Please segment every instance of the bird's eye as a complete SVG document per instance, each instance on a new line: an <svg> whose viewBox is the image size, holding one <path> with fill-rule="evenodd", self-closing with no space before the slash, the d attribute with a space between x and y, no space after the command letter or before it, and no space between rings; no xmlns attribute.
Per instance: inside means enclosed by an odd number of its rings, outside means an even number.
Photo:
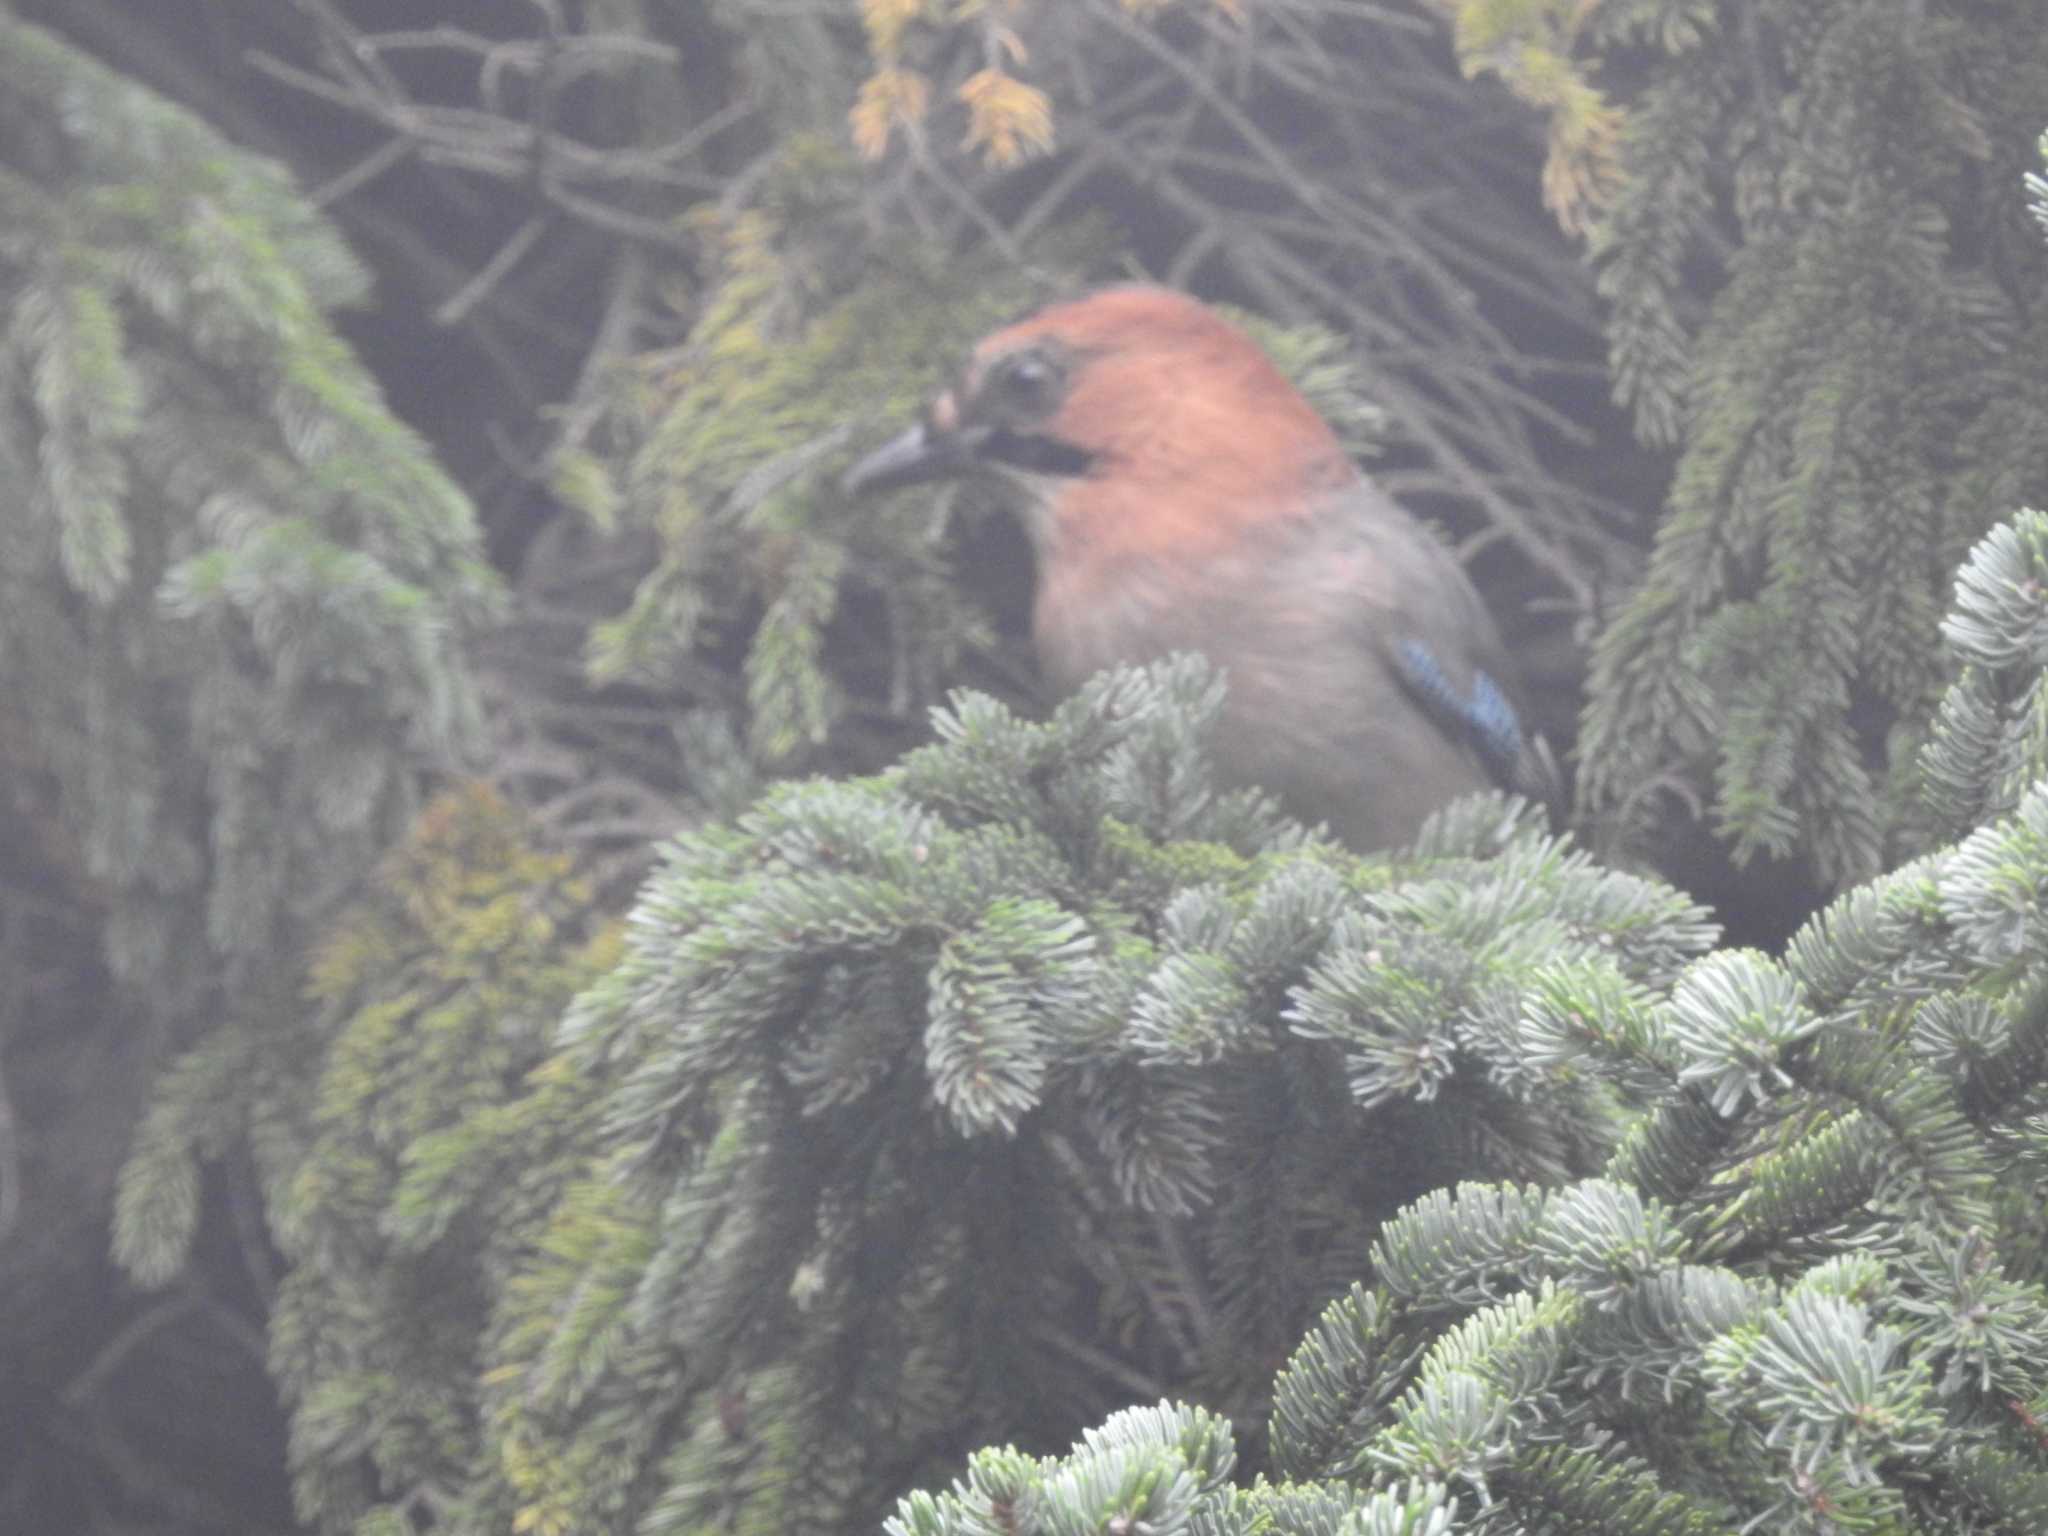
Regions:
<svg viewBox="0 0 2048 1536"><path fill-rule="evenodd" d="M1042 409L1051 402L1059 381L1059 371L1051 360L1038 353L1024 353L1009 360L1002 369L996 382L1005 403L1020 409Z"/></svg>

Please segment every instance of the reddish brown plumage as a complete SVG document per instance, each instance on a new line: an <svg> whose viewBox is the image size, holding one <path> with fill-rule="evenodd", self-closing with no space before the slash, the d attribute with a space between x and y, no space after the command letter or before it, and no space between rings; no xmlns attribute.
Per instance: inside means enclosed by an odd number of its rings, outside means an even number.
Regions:
<svg viewBox="0 0 2048 1536"><path fill-rule="evenodd" d="M1230 691L1213 751L1227 781L1266 786L1307 820L1325 820L1357 848L1403 842L1430 810L1493 779L1542 796L1553 792L1547 753L1522 733L1509 703L1511 673L1489 615L1447 549L1355 469L1329 427L1248 335L1196 301L1164 289L1133 285L1050 306L990 336L975 349L955 386L929 408L923 425L873 455L852 473L855 489L984 467L1012 481L1039 559L1033 633L1046 674L1063 689L1110 664L1147 661L1177 650L1200 650L1225 671Z"/></svg>
<svg viewBox="0 0 2048 1536"><path fill-rule="evenodd" d="M1072 558L1113 562L1128 554L1199 556L1228 546L1252 526L1304 511L1312 498L1354 482L1358 476L1333 432L1259 347L1217 313L1176 291L1132 285L1045 309L987 338L976 348L962 388L970 395L1002 357L1054 338L1078 360L1072 385L1042 429L1097 455L1105 470L1065 490L1051 532Z"/></svg>
<svg viewBox="0 0 2048 1536"><path fill-rule="evenodd" d="M1358 475L1331 429L1255 343L1213 310L1172 290L1133 285L1048 307L988 337L975 348L959 390L947 396L948 409L973 396L1004 358L1052 341L1074 360L1073 378L1056 411L1039 428L1093 455L1098 471L1067 485L1028 514L1041 559L1033 625L1042 654L1066 686L1104 663L1089 620L1176 602L1171 587L1226 573L1232 550L1277 524L1306 518L1323 497L1357 483Z"/></svg>

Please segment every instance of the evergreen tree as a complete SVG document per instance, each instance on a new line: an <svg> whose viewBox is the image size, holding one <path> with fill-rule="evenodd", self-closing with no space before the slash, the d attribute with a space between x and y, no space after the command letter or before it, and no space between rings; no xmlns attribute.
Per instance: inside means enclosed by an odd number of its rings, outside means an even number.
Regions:
<svg viewBox="0 0 2048 1536"><path fill-rule="evenodd" d="M1541 964L1503 1015L1499 1044L1528 1080L1599 1081L1631 1119L1598 1175L1553 1186L1465 1182L1414 1201L1377 1232L1369 1274L1326 1311L1276 1380L1267 1437L1270 1475L1234 1485L1232 1427L1204 1408L1167 1404L1115 1414L1059 1458L985 1449L948 1493L911 1495L887 1527L896 1536L1148 1527L1159 1532L1501 1532L1938 1531L2021 1535L2048 1522L2048 1255L2038 1190L2048 1148L2048 930L2048 739L2040 732L2048 515L2028 511L1983 541L1964 572L1948 634L1965 665L1925 754L1946 815L1994 812L1954 843L1846 894L1795 935L1782 960L1730 949L1693 962L1661 996L1563 953Z"/></svg>
<svg viewBox="0 0 2048 1536"><path fill-rule="evenodd" d="M384 132L320 194L374 250L416 252L409 218L490 253L434 276L436 336L492 360L448 455L497 496L491 549L519 572L508 614L463 494L389 415L326 317L364 277L283 175L0 9L0 449L13 499L0 539L0 762L18 790L0 839L57 888L62 964L140 1034L115 1122L165 1062L120 1188L117 1251L165 1300L90 1353L54 1423L112 1494L45 1493L0 1460L0 1509L142 1513L177 1532L247 1529L217 1470L266 1457L263 1435L182 1397L178 1441L137 1469L133 1411L163 1385L124 1364L173 1317L244 1340L261 1314L301 1523L337 1533L873 1528L904 1489L899 1536L958 1529L2037 1530L2044 1524L2043 1097L2041 638L2048 520L2025 513L1976 548L1938 644L1952 568L1995 516L2041 499L2032 335L2044 253L2016 198L2048 75L2038 17L2010 0L1436 1L1045 0L795 13L781 0L536 8L501 37L446 9L377 34L328 1L226 0L208 16L265 47L268 76ZM1593 857L1499 798L1454 807L1398 856L1361 862L1209 779L1200 748L1219 682L1190 661L1108 676L1048 710L1015 662L1022 549L970 489L852 515L830 488L857 435L908 406L992 316L1055 288L1138 268L1255 308L1266 343L1395 490L1463 534L1558 727L1570 713L1571 637L1597 634L1581 787L1603 849L1664 842L1697 801L1739 855L1800 857L1846 890L1777 956L1727 948L1692 896ZM0 1090L0 1231L60 1232L41 1124L23 1163ZM1595 276L1618 390L1646 449L1603 438ZM0 1338L11 1362L63 1291L48 1267ZM476 745L488 781L426 800L429 769ZM20 989L0 996L0 1068L31 1035ZM7 889L8 957L54 920ZM1658 453L1678 474L1645 576Z"/></svg>
<svg viewBox="0 0 2048 1536"><path fill-rule="evenodd" d="M257 1178L275 1178L302 1128L293 1105L312 1053L298 996L302 950L417 807L423 775L478 742L478 700L461 645L496 615L499 595L466 500L398 421L332 329L328 308L363 296L365 276L275 167L231 148L197 119L0 9L0 672L0 733L24 855L0 908L20 986L10 981L0 1035L12 1093L0 1098L0 1348L23 1444L14 1489L46 1488L72 1519L174 1496L195 1523L243 1519L219 1473L189 1477L170 1447L142 1441L115 1376L126 1355L91 1258L104 1252L114 1163L130 1140L149 1070L176 1058L123 1187L115 1243L138 1274L157 1281L175 1273L201 1219L200 1157L255 1152ZM38 963L29 938L45 922L65 931L68 979L91 992L87 1008L51 1007L81 1038L57 1042L26 978ZM242 1296L196 1283L156 1320L187 1314L215 1353L247 1339ZM200 1419L216 1410L204 1385L160 1374L149 1388ZM115 1335L97 1362L80 1344L101 1331Z"/></svg>
<svg viewBox="0 0 2048 1536"><path fill-rule="evenodd" d="M680 1531L711 1523L863 1525L892 1484L945 1467L978 1435L1056 1436L1107 1406L1173 1383L1220 1404L1255 1405L1298 1328L1365 1265L1377 1220L1454 1167L1549 1181L1596 1165L1618 1124L1609 1090L1591 1075L1532 1074L1511 1040L1517 998L1546 967L1584 967L1621 997L1664 987L1713 930L1681 896L1573 853L1512 804L1482 799L1440 819L1398 865L1362 864L1279 820L1255 797L1217 793L1197 747L1221 697L1205 669L1184 663L1104 676L1040 725L967 694L937 718L939 741L877 780L794 785L771 794L736 824L682 839L628 920L625 958L570 1011L559 1070L591 1083L602 1104L587 1186L569 1194L537 1245L548 1258L512 1282L499 1326L493 1430L518 1451L513 1492L536 1527Z"/></svg>
<svg viewBox="0 0 2048 1536"><path fill-rule="evenodd" d="M1864 877L1938 840L1919 813L1914 754L1946 679L1936 631L1950 574L1971 543L2014 506L2048 498L2041 423L2048 257L2015 197L2048 95L2048 31L2030 4L1931 6L1900 0L1770 0L1734 6L1649 0L1600 6L1584 51L1628 83L1616 188L1591 238L1610 317L1614 387L1646 438L1681 450L1647 573L1595 643L1583 748L1585 805L1638 826L1698 806L1740 856L1799 857L1836 885ZM1560 7L1470 7L1475 12L1549 13Z"/></svg>

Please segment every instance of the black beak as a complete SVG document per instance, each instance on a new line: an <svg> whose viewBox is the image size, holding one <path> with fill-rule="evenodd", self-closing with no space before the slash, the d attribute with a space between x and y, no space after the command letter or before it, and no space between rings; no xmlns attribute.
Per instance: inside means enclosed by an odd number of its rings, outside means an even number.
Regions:
<svg viewBox="0 0 2048 1536"><path fill-rule="evenodd" d="M844 474L840 486L848 496L862 496L965 473L974 467L981 434L971 431L940 432L922 421L867 455Z"/></svg>

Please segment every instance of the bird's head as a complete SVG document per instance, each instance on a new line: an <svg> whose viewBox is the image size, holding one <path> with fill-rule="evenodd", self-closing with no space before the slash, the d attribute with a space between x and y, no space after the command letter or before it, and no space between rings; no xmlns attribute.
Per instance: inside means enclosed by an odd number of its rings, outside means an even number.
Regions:
<svg viewBox="0 0 2048 1536"><path fill-rule="evenodd" d="M850 493L865 494L944 477L981 473L1011 484L1041 558L1195 555L1227 544L1262 523L1306 514L1326 493L1351 483L1356 473L1328 425L1246 334L1203 304L1168 289L1134 284L1047 306L987 337L975 347L952 385L926 407L918 423L856 464L843 482Z"/></svg>

